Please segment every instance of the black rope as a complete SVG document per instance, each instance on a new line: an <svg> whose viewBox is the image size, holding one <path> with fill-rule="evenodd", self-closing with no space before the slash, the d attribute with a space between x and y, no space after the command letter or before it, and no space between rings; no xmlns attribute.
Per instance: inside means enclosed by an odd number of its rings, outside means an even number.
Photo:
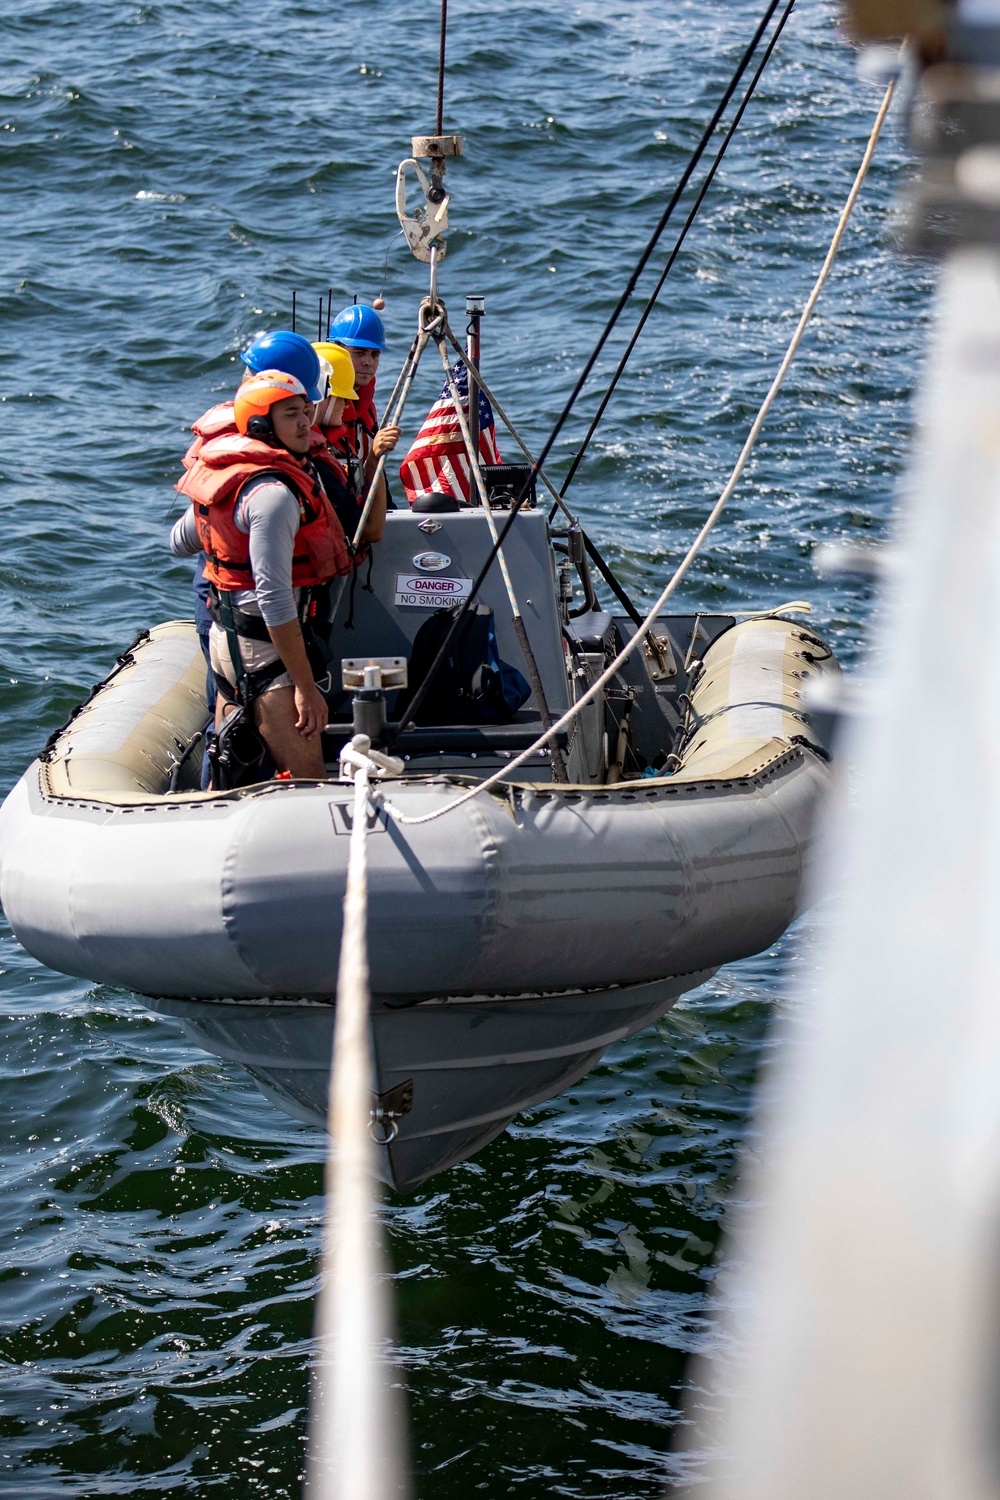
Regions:
<svg viewBox="0 0 1000 1500"><path fill-rule="evenodd" d="M781 0L770 1L714 112L686 166L613 311L582 371L537 461L540 466L552 447L631 295L716 128L749 64L764 32Z"/></svg>
<svg viewBox="0 0 1000 1500"><path fill-rule="evenodd" d="M413 696L407 709L396 730L396 738L415 718L445 657L457 630L475 599L513 524L515 518L531 490L536 476L552 448L636 285L741 79L780 0L770 0L765 11L689 161L635 267L618 302L602 332L549 436L511 505L510 512L473 584L471 591L462 603L422 683ZM439 95L443 104L443 65L439 73ZM445 19L447 0L442 0L442 19Z"/></svg>
<svg viewBox="0 0 1000 1500"><path fill-rule="evenodd" d="M441 0L440 36L439 45L438 76L436 129L436 135L440 137L443 132L443 112L446 36L447 24L447 0Z"/></svg>
<svg viewBox="0 0 1000 1500"><path fill-rule="evenodd" d="M606 561L589 535L584 530L583 535L585 551L601 572L602 576L637 628L642 627L643 617Z"/></svg>
<svg viewBox="0 0 1000 1500"><path fill-rule="evenodd" d="M586 551L637 627L641 626L642 616L631 600L590 537L581 527ZM478 374L468 356L450 330L446 329L446 336L463 364L469 372L470 380ZM492 394L484 384L483 388L488 400L493 400ZM550 523L557 508L554 504L549 517ZM508 421L507 424L512 436L516 436ZM590 607L598 607L595 603Z"/></svg>
<svg viewBox="0 0 1000 1500"><path fill-rule="evenodd" d="M647 301L633 333L591 422L583 441L560 488L560 494L564 496L578 469L670 272L677 259L684 242L760 80L796 0L788 0L762 58L693 203L657 283Z"/></svg>

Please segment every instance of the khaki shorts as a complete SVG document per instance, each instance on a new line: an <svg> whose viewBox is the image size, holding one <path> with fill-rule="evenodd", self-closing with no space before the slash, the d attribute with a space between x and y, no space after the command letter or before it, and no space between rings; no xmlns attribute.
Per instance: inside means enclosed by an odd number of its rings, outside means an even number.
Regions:
<svg viewBox="0 0 1000 1500"><path fill-rule="evenodd" d="M223 677L232 687L236 687L236 675L225 630L213 622L210 633L209 644L211 668L217 677ZM272 643L256 640L240 635L238 641L245 669L249 672L268 666L278 660L278 652ZM293 687L293 682L288 672L283 672L265 685L261 692L266 693L282 688Z"/></svg>

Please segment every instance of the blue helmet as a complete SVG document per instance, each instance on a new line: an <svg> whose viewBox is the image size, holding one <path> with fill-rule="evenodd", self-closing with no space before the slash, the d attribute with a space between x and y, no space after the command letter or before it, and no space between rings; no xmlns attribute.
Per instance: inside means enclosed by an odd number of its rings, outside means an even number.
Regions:
<svg viewBox="0 0 1000 1500"><path fill-rule="evenodd" d="M309 341L300 334L283 330L262 334L240 355L245 365L257 374L274 369L294 377L306 388L308 399L315 402L323 399L319 385L320 367L319 358Z"/></svg>
<svg viewBox="0 0 1000 1500"><path fill-rule="evenodd" d="M336 316L330 326L329 337L330 341L346 347L366 348L384 351L388 348L382 321L375 309L366 304L347 306Z"/></svg>

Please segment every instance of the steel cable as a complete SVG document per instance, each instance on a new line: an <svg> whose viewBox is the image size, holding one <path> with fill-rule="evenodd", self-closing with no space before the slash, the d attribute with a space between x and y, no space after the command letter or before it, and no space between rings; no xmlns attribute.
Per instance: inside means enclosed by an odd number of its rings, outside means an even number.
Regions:
<svg viewBox="0 0 1000 1500"><path fill-rule="evenodd" d="M441 0L440 32L439 47L437 99L436 128L436 134L439 138L443 132L443 113L445 62L447 23L447 0Z"/></svg>
<svg viewBox="0 0 1000 1500"><path fill-rule="evenodd" d="M415 718L446 655L460 623L476 599L478 592L531 488L533 481L554 445L634 289L732 97L742 78L771 19L781 0L769 0L767 7L738 63L714 112L686 166L613 311L584 366L557 420L520 491L512 502L509 514L466 598L459 609L422 683L415 693L396 731L397 737Z"/></svg>
<svg viewBox="0 0 1000 1500"><path fill-rule="evenodd" d="M578 469L670 272L674 264L761 78L793 8L795 0L787 0L786 6L769 41L763 57L731 122L707 174L700 187L655 287L650 295L629 341L560 489L560 496L564 496Z"/></svg>

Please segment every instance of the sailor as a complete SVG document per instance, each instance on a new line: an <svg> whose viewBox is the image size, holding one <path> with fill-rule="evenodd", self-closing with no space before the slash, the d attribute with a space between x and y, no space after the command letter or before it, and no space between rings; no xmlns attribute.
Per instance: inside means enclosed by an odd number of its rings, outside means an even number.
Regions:
<svg viewBox="0 0 1000 1500"><path fill-rule="evenodd" d="M264 370L275 369L295 377L306 387L311 400L317 401L321 395L318 384L320 369L319 361L309 341L301 335L287 330L276 330L259 336L240 356L244 365L243 381ZM233 401L228 400L212 407L192 425L194 437L183 460L186 469L192 466L204 442L225 435L236 435ZM209 657L209 640L212 621L209 610L210 586L205 574L205 559L203 554L198 559L193 585L195 597L195 621L205 658L209 663L206 695L210 712L214 710L216 688Z"/></svg>
<svg viewBox="0 0 1000 1500"><path fill-rule="evenodd" d="M371 306L354 304L343 309L331 322L328 341L347 350L354 368L358 398L345 409L340 425L326 429L326 436L334 453L346 466L355 492L362 493L381 456L393 451L400 437L400 428L393 424L380 428L374 398L377 372L381 353L387 349L383 323L377 311Z"/></svg>
<svg viewBox="0 0 1000 1500"><path fill-rule="evenodd" d="M297 777L325 777L320 735L327 721L327 703L315 680L311 619L332 581L348 576L354 565L343 530L310 456L314 407L308 388L297 378L280 371L265 371L244 382L233 399L236 432L205 439L176 488L193 502L172 530L170 544L176 555L206 554L206 576L211 587L210 661L226 704L240 703L252 717L278 769ZM216 708L216 726L221 726L226 711L221 701Z"/></svg>
<svg viewBox="0 0 1000 1500"><path fill-rule="evenodd" d="M327 431L341 429L347 406L357 400L359 393L355 386L354 365L347 351L338 345L322 342L313 346L319 358L321 399L317 403L314 418L312 455L320 472L321 479L348 537L352 539L364 508L365 486L359 490L351 483L349 470L341 457L329 447L325 435ZM365 542L378 542L384 534L388 493L383 477L370 508L363 535Z"/></svg>

